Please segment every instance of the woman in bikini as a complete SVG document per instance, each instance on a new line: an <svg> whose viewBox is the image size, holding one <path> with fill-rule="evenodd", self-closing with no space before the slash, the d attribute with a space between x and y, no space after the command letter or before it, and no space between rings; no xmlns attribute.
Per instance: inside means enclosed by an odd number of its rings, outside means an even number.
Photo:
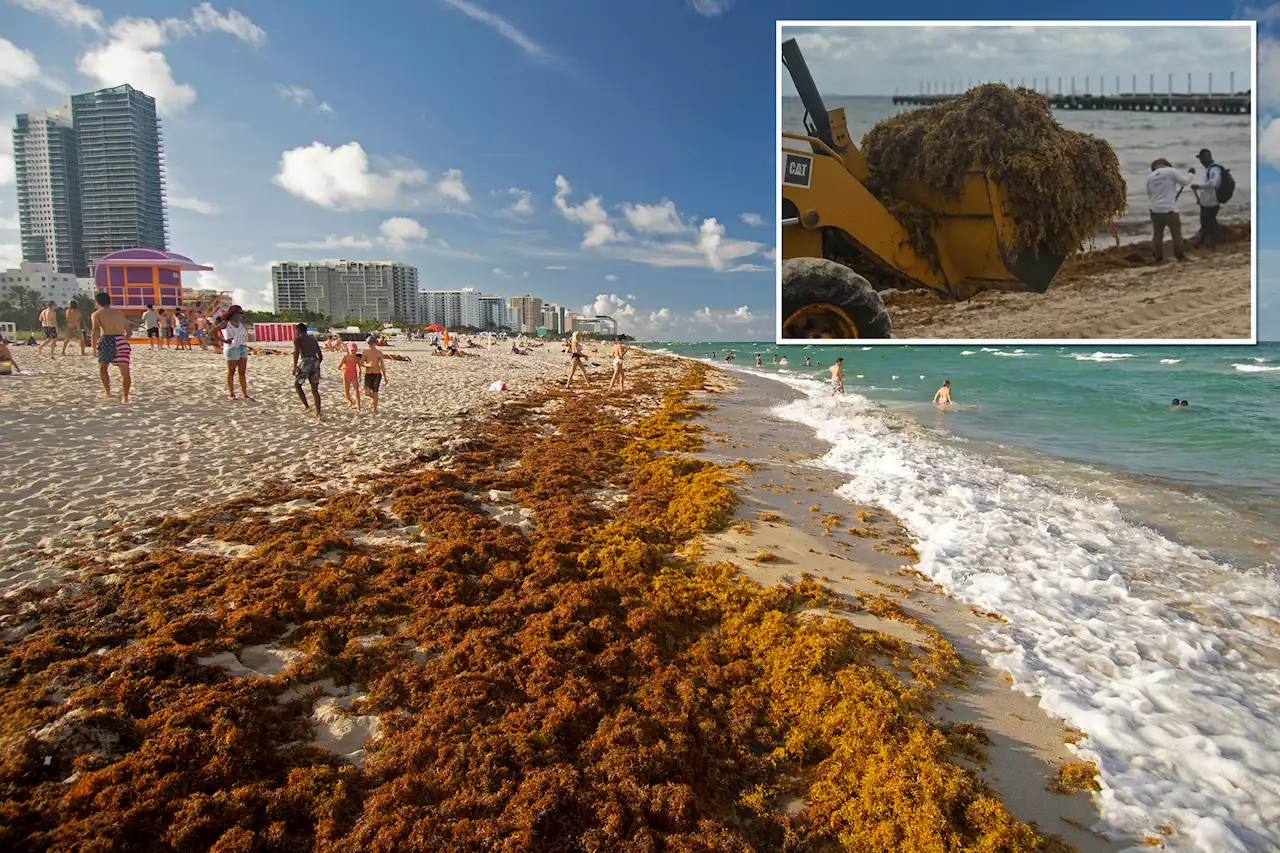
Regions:
<svg viewBox="0 0 1280 853"><path fill-rule="evenodd" d="M620 334L615 341L612 348L613 366L614 371L607 390L612 390L616 380L620 390L625 390L625 374L624 359L629 349L622 343L623 338Z"/></svg>
<svg viewBox="0 0 1280 853"><path fill-rule="evenodd" d="M952 404L950 383L949 379L944 381L943 385L939 388L934 397L933 402L938 405L948 405Z"/></svg>
<svg viewBox="0 0 1280 853"><path fill-rule="evenodd" d="M584 383L590 385L589 380L585 366L585 355L582 351L580 336L580 332L574 331L572 336L569 348L569 352L571 357L571 366L569 375L566 384L566 388L571 386L575 373L580 371L582 375Z"/></svg>

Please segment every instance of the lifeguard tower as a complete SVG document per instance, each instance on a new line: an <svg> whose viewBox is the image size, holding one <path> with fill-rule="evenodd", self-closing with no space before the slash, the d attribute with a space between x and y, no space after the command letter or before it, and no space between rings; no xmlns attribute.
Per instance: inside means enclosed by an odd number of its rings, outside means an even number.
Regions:
<svg viewBox="0 0 1280 853"><path fill-rule="evenodd" d="M197 264L186 256L152 249L136 248L114 252L94 262L95 290L109 294L111 306L121 310L136 323L149 305L168 311L178 308L186 308L180 274L185 271L213 271L212 267Z"/></svg>

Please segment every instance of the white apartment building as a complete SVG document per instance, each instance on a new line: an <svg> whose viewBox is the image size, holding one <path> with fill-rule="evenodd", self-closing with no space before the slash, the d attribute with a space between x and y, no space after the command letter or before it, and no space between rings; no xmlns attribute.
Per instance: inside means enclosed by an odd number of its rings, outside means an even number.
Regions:
<svg viewBox="0 0 1280 853"><path fill-rule="evenodd" d="M506 330L513 328L510 318L506 297L492 294L486 295L482 294L478 296L479 321L478 326L483 329Z"/></svg>
<svg viewBox="0 0 1280 853"><path fill-rule="evenodd" d="M480 297L472 287L459 290L420 291L419 296L420 309L419 314L421 322L428 324L437 324L446 328L473 327L478 328L482 326L481 320Z"/></svg>
<svg viewBox="0 0 1280 853"><path fill-rule="evenodd" d="M25 288L39 292L41 304L53 301L62 309L72 300L93 300L94 290L92 279L81 279L72 274L58 272L53 263L23 262L19 268L0 271L0 300L16 304L15 288Z"/></svg>
<svg viewBox="0 0 1280 853"><path fill-rule="evenodd" d="M579 332L583 334L593 334L603 337L612 337L618 335L618 326L615 319L609 316L599 315L594 317L575 317L573 321L573 331Z"/></svg>
<svg viewBox="0 0 1280 853"><path fill-rule="evenodd" d="M389 322L394 319L412 324L421 323L421 307L418 289L418 271L416 267L398 262L366 262L338 260L314 262L280 262L272 265L272 282L275 311L312 311L323 315L338 323L349 320Z"/></svg>
<svg viewBox="0 0 1280 853"><path fill-rule="evenodd" d="M565 332L565 309L561 306L551 303L543 304L542 319L542 326L546 328L550 334L560 334Z"/></svg>
<svg viewBox="0 0 1280 853"><path fill-rule="evenodd" d="M36 110L18 115L13 133L14 157L23 261L52 264L59 272L83 276L90 274L83 243L80 176L77 145L69 104L62 109Z"/></svg>

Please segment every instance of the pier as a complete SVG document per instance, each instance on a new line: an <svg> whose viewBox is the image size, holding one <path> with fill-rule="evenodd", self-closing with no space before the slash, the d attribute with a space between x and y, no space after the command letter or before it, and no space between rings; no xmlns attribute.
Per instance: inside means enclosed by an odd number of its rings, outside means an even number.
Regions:
<svg viewBox="0 0 1280 853"><path fill-rule="evenodd" d="M1235 90L1235 73L1231 71L1226 92L1215 91L1212 72L1207 75L1207 88L1199 93L1193 87L1193 74L1187 73L1186 88L1183 92L1174 92L1174 75L1169 73L1165 89L1157 93L1154 74L1149 74L1149 85L1146 92L1138 92L1138 75L1132 75L1131 87L1127 93L1121 92L1121 78L1116 75L1113 94L1106 94L1107 77L1085 76L1083 94L1077 90L1076 77L1066 77L1070 87L1064 87L1064 77L1057 77L1056 93L1049 77L1032 77L1031 89L1045 95L1056 110L1111 110L1143 112L1211 113L1222 114L1252 114L1252 92ZM895 91L892 102L896 105L929 106L945 102L974 87L974 81L969 78L967 87L964 80L952 80L920 82L918 94L902 95ZM1020 87L1014 79L990 81L1007 85L1011 88L1026 88L1026 78L1022 78ZM1090 86L1095 79L1099 90L1094 92Z"/></svg>
<svg viewBox="0 0 1280 853"><path fill-rule="evenodd" d="M1239 114L1251 114L1252 100L1249 92L1234 95L1182 94L1151 94L1095 95L1047 95L1054 109L1065 110L1118 110L1125 111ZM893 96L894 105L930 106L947 101L959 96L952 94L939 95Z"/></svg>

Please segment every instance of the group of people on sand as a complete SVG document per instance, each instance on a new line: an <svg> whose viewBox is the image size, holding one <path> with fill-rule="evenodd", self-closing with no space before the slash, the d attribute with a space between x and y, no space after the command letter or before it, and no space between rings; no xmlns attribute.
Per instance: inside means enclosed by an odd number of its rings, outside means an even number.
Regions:
<svg viewBox="0 0 1280 853"><path fill-rule="evenodd" d="M570 357L570 369L566 383L566 388L571 386L575 375L581 373L584 384L591 384L586 369L588 363L579 332L575 331L563 349ZM620 391L625 389L625 360L631 348L625 345L623 336L618 335L612 345L611 354L613 371L607 391L612 391L616 383Z"/></svg>
<svg viewBox="0 0 1280 853"><path fill-rule="evenodd" d="M1210 149L1201 149L1197 157L1205 171L1203 180L1198 183L1193 180L1194 168L1188 174L1177 170L1167 159L1159 158L1153 161L1147 183L1150 213L1153 226L1153 248L1156 265L1164 262L1164 230L1169 230L1172 241L1175 260L1184 263L1192 259L1185 254L1180 215L1176 206L1183 187L1190 187L1195 194L1199 208L1200 231L1194 242L1195 248L1210 247L1225 242L1225 233L1217 218L1222 203L1229 200L1233 191L1234 180L1226 169L1214 161Z"/></svg>

